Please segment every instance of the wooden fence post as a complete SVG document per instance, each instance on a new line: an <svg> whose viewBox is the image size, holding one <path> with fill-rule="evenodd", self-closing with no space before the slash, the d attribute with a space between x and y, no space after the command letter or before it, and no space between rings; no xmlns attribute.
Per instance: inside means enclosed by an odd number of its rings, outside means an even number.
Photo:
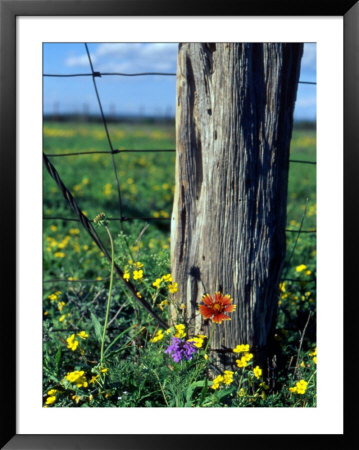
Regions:
<svg viewBox="0 0 359 450"><path fill-rule="evenodd" d="M293 121L293 116L303 45L283 43L253 44L227 43L186 43L179 46L177 73L176 147L176 182L171 235L171 261L173 277L178 284L177 302L186 304L187 325L192 333L209 333L209 325L199 313L198 306L204 293L214 294L218 290L230 295L237 306L236 311L230 314L232 320L217 325L211 350L222 356L222 364L227 364L225 356L238 344L249 343L257 355L266 355L268 343L275 321L278 298L278 288L285 251L285 235L289 150Z"/></svg>

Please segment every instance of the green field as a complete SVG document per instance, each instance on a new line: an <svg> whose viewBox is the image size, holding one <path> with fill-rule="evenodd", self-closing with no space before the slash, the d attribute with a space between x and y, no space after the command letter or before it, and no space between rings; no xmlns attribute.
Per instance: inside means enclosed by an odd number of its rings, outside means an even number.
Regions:
<svg viewBox="0 0 359 450"><path fill-rule="evenodd" d="M44 406L279 406L315 406L315 366L312 355L316 340L315 319L316 286L315 282L316 236L312 231L316 229L316 165L293 163L290 165L287 230L287 259L283 274L276 338L281 354L280 367L288 367L288 362L298 355L298 331L302 331L310 313L310 319L296 369L279 371L276 390L267 390L254 373L249 362L240 384L234 389L235 381L222 384L218 389L210 388L211 381L204 382L205 364L195 367L170 368L162 362L166 339L162 338L155 343L149 342L155 331L155 322L127 294L118 281L114 283L105 345L108 349L105 373L99 370L99 352L109 288L110 266L77 221L65 220L75 218L54 181L45 170L43 180L44 254ZM154 221L134 220L122 223L114 220L108 223L115 242L115 261L129 276L139 291L146 293L156 311L166 317L166 303L170 298L172 285L163 281L160 290L152 283L169 273L169 220L173 201L175 153L171 152L145 152L150 149L175 149L175 126L163 124L109 124L113 148L124 150L145 150L137 153L121 153L114 156L122 202L120 212L118 191L111 154L94 154L50 158L64 183L71 191L85 215L92 219L103 210L109 218L125 217L130 218L152 217ZM44 122L44 151L48 154L105 151L109 148L103 124L62 123ZM315 130L293 130L290 160L315 161L316 154ZM305 394L288 391L299 379L310 380ZM109 242L105 229L101 228L99 232L107 246ZM180 393L174 388L180 384L184 386ZM83 330L89 337L80 337ZM299 227L305 232L298 235Z"/></svg>

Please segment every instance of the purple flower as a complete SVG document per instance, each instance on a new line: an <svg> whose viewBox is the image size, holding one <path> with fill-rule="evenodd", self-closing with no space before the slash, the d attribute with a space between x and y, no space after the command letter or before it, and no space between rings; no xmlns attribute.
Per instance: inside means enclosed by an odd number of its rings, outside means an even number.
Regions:
<svg viewBox="0 0 359 450"><path fill-rule="evenodd" d="M169 354L173 358L174 362L180 362L184 358L187 360L191 360L193 354L197 352L197 349L193 343L194 342L188 342L184 339L173 337L172 340L172 344L163 352Z"/></svg>

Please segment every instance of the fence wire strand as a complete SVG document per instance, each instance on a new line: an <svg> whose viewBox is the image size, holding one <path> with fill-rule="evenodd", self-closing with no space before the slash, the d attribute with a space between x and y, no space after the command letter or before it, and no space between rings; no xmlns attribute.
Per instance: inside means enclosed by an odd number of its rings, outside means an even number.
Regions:
<svg viewBox="0 0 359 450"><path fill-rule="evenodd" d="M85 73L63 74L43 74L44 77L64 77L62 78L69 77L89 77L94 76L94 73L96 77L109 76L122 76L126 77L145 76L171 76L175 77L177 73L154 72L131 73L113 72L95 72L93 73ZM311 81L306 81L298 80L298 84L316 85L318 83Z"/></svg>

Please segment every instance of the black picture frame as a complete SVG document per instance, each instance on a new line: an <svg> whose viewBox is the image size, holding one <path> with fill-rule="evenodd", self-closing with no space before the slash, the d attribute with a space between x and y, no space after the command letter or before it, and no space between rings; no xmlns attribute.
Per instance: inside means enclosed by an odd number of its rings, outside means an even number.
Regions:
<svg viewBox="0 0 359 450"><path fill-rule="evenodd" d="M356 285L356 268L358 244L358 221L356 212L359 163L358 143L359 139L359 6L358 0L325 1L303 0L297 3L279 0L258 0L207 2L155 0L0 0L0 142L1 232L1 253L3 261L2 278L2 311L1 338L2 386L1 405L2 413L0 445L7 449L137 449L181 449L185 446L196 449L247 446L257 448L316 448L325 441L325 448L350 448L351 440L354 436L355 414L349 411L356 384L354 378L357 365L355 344L357 332L353 322L357 316ZM16 20L17 16L342 16L344 20L344 221L344 265L345 307L344 311L345 329L345 393L344 435L324 435L292 434L270 435L220 434L221 428L220 419L214 411L213 426L218 426L219 434L214 435L20 435L16 433L16 226Z"/></svg>

